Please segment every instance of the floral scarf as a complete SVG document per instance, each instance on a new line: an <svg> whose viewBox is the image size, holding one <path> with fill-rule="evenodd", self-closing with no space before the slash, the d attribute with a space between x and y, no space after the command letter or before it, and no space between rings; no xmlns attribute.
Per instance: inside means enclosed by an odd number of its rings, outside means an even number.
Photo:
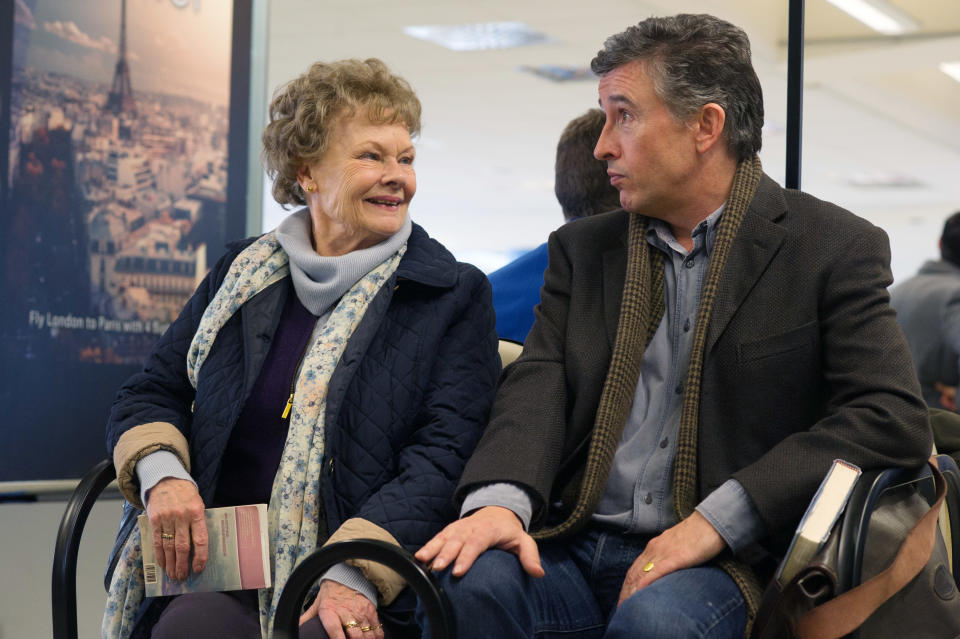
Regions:
<svg viewBox="0 0 960 639"><path fill-rule="evenodd" d="M264 638L271 636L275 609L284 585L295 566L315 549L318 541L321 501L319 481L324 449L324 419L328 384L350 337L362 319L371 301L395 271L406 249L406 244L360 279L339 301L325 324L315 329L296 380L293 406L283 454L273 485L268 512L273 587L259 591L261 631ZM235 258L226 277L204 313L187 354L187 369L189 381L196 388L200 370L220 329L244 303L269 286L289 274L288 257L271 232L251 244ZM131 636L144 595L141 543L138 527L134 527L124 546L112 579L102 626L103 639L127 639Z"/></svg>

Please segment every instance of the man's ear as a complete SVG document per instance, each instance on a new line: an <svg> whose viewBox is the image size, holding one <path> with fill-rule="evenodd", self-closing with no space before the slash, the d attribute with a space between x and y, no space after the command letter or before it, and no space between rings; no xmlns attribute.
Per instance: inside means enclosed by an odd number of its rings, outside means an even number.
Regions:
<svg viewBox="0 0 960 639"><path fill-rule="evenodd" d="M717 104L712 102L702 106L695 122L696 128L696 134L695 141L697 150L702 153L706 152L721 140L725 124L725 112L723 108Z"/></svg>

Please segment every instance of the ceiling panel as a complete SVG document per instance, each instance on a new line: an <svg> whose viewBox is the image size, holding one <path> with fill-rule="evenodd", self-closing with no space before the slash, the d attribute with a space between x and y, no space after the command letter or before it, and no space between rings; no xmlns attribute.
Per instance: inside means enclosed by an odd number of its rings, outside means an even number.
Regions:
<svg viewBox="0 0 960 639"><path fill-rule="evenodd" d="M411 82L424 104L423 134L418 144L417 170L420 187L411 209L413 217L460 256L489 270L521 249L538 245L563 219L552 194L553 158L557 138L566 122L596 104L596 80L557 83L520 71L524 65L586 66L607 37L652 14L708 11L742 25L751 37L755 64L764 89L767 119L762 157L766 171L782 180L784 164L787 3L768 0L608 0L601 6L579 0L412 0L394 4L376 0L273 0L270 4L267 82L271 88L301 73L313 60L377 56ZM803 189L831 199L879 223L896 235L931 226L917 221L917 210L942 218L960 206L960 84L938 70L937 63L960 58L960 2L937 0L892 0L920 23L922 30L906 38L881 37L823 0L806 0L806 34ZM545 43L503 50L456 52L403 34L403 26L520 20L549 36ZM902 187L855 186L865 176L896 175L896 171L917 176L922 186ZM924 256L899 250L894 237L895 264L906 270Z"/></svg>

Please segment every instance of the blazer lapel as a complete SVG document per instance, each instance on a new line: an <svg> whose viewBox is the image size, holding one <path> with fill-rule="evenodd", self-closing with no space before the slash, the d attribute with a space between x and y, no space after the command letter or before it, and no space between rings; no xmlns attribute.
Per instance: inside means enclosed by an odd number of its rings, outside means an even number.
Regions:
<svg viewBox="0 0 960 639"><path fill-rule="evenodd" d="M708 354L742 303L764 272L784 240L785 232L776 221L786 212L786 203L777 184L764 175L731 249L722 277L706 338L705 350Z"/></svg>
<svg viewBox="0 0 960 639"><path fill-rule="evenodd" d="M615 343L626 274L627 254L627 248L625 243L618 247L612 248L603 253L602 261L603 303L604 319L609 343L611 350Z"/></svg>

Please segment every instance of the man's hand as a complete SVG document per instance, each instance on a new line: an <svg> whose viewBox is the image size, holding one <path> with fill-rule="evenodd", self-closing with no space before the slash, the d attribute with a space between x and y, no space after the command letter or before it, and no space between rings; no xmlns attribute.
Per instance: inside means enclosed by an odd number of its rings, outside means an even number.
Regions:
<svg viewBox="0 0 960 639"><path fill-rule="evenodd" d="M957 412L956 396L957 390L957 386L948 386L936 381L935 386L936 390L941 393L939 400L941 405L946 409L952 411Z"/></svg>
<svg viewBox="0 0 960 639"><path fill-rule="evenodd" d="M414 554L422 562L431 562L431 570L441 571L453 562L452 574L456 577L463 576L481 553L490 548L502 549L517 555L525 571L533 577L543 577L544 572L540 562L538 548L533 538L524 531L521 521L511 510L497 506L488 506L477 510L470 515L450 524Z"/></svg>
<svg viewBox="0 0 960 639"><path fill-rule="evenodd" d="M191 547L193 548L193 560L192 571L197 574L204 569L208 556L208 538L204 515L204 504L193 482L181 479L167 478L157 483L148 493L147 513L153 529L153 544L157 562L170 578L183 581L188 576Z"/></svg>
<svg viewBox="0 0 960 639"><path fill-rule="evenodd" d="M650 540L643 552L632 564L625 578L618 601L618 606L637 591L649 585L658 579L674 571L699 565L715 557L725 548L725 542L710 523L699 512L695 511L691 516Z"/></svg>
<svg viewBox="0 0 960 639"><path fill-rule="evenodd" d="M384 632L378 618L376 606L361 593L331 580L323 580L315 601L300 617L298 625L302 625L313 617L318 617L330 639L384 639Z"/></svg>

